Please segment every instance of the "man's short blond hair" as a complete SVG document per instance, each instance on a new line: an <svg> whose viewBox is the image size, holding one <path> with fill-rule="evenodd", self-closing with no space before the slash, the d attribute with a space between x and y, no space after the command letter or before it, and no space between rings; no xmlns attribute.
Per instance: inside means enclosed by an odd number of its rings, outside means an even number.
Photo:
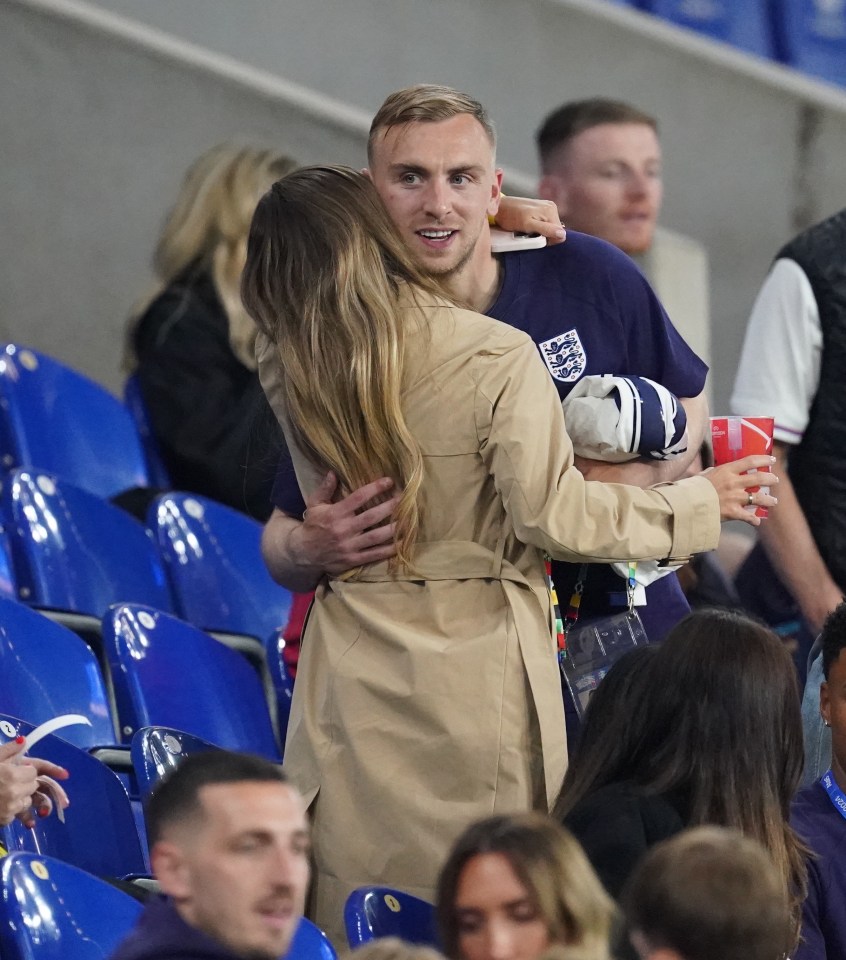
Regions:
<svg viewBox="0 0 846 960"><path fill-rule="evenodd" d="M397 91L387 97L373 119L369 134L367 149L369 164L373 163L373 149L376 138L393 127L415 122L438 122L462 115L470 115L479 122L490 142L492 149L496 149L496 135L493 123L487 111L481 103L468 95L446 86L430 84L418 84Z"/></svg>

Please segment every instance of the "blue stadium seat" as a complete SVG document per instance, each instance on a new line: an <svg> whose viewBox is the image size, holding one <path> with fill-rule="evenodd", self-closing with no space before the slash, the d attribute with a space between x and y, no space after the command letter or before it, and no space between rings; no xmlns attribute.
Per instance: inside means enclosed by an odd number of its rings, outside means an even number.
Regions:
<svg viewBox="0 0 846 960"><path fill-rule="evenodd" d="M50 858L28 853L15 853L0 861L0 956L5 960L106 960L134 926L143 908L138 901L105 882L75 867Z"/></svg>
<svg viewBox="0 0 846 960"><path fill-rule="evenodd" d="M134 422L143 446L151 486L166 489L171 488L171 482L161 456L159 445L152 428L148 413L141 391L137 375L133 374L127 380L124 386L124 402Z"/></svg>
<svg viewBox="0 0 846 960"><path fill-rule="evenodd" d="M149 486L150 480L140 438L130 415L122 403L99 385L48 356L14 344L7 344L0 352L0 448L5 468L27 467L58 475L102 497L108 497L130 488Z"/></svg>
<svg viewBox="0 0 846 960"><path fill-rule="evenodd" d="M263 645L275 631L287 623L292 600L290 592L274 582L267 571L260 550L261 525L235 510L206 498L190 494L169 493L159 497L151 506L147 523L154 534L171 580L177 612L184 619L209 632L253 637Z"/></svg>
<svg viewBox="0 0 846 960"><path fill-rule="evenodd" d="M90 493L49 475L25 470L13 471L3 485L2 501L7 533L9 538L19 598L28 604L39 608L100 619L110 604L125 601L143 602L167 610L171 609L171 598L164 570L155 547L143 525L118 508Z"/></svg>
<svg viewBox="0 0 846 960"><path fill-rule="evenodd" d="M412 943L427 945L440 949L437 936L434 905L407 893L386 887L363 887L352 892L346 902L344 910L344 922L349 946L353 949L363 944L382 937L397 937Z"/></svg>
<svg viewBox="0 0 846 960"><path fill-rule="evenodd" d="M286 956L286 960L338 960L336 952L326 935L315 925L303 917L300 921Z"/></svg>
<svg viewBox="0 0 846 960"><path fill-rule="evenodd" d="M641 8L670 22L696 31L744 50L766 58L774 58L776 51L769 7L770 0L640 0Z"/></svg>
<svg viewBox="0 0 846 960"><path fill-rule="evenodd" d="M0 521L0 597L15 599L17 595L17 586L13 570L11 558L11 549L5 526Z"/></svg>
<svg viewBox="0 0 846 960"><path fill-rule="evenodd" d="M172 728L156 727L143 727L133 735L131 743L131 757L141 798L144 799L161 778L176 768L183 759L196 754L219 748L205 740Z"/></svg>
<svg viewBox="0 0 846 960"><path fill-rule="evenodd" d="M281 628L268 639L265 649L267 665L274 697L276 710L278 731L280 742L284 744L290 717L290 713L293 694L293 681L283 660L282 654L285 644Z"/></svg>
<svg viewBox="0 0 846 960"><path fill-rule="evenodd" d="M838 0L774 0L775 27L780 58L789 65L821 79L840 85L846 85L846 6Z"/></svg>
<svg viewBox="0 0 846 960"><path fill-rule="evenodd" d="M63 714L81 714L91 721L91 726L70 726L61 731L62 738L82 749L115 743L115 734L105 685L96 660L88 646L76 635L60 625L14 601L0 598L0 705L4 712L36 725Z"/></svg>
<svg viewBox="0 0 846 960"><path fill-rule="evenodd" d="M0 841L9 852L24 851L52 856L102 877L121 877L148 873L129 797L116 774L94 757L55 734L42 737L32 750L34 755L60 765L69 771L70 779L65 783L71 802L61 822L55 812L45 819L37 819L33 829L25 828L18 820L0 830ZM0 714L0 742L30 733L34 725Z"/></svg>
<svg viewBox="0 0 846 960"><path fill-rule="evenodd" d="M143 726L164 726L181 730L221 747L252 752L277 760L280 756L259 677L245 659L218 641L188 624L152 608L131 604L119 604L109 610L103 620L103 642L111 668L121 731L127 741Z"/></svg>

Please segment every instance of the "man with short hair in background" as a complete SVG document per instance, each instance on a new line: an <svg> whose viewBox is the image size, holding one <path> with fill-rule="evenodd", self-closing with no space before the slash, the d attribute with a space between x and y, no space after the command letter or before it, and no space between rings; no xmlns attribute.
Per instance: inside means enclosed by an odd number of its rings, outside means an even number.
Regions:
<svg viewBox="0 0 846 960"><path fill-rule="evenodd" d="M645 253L652 245L663 194L661 147L655 118L624 102L601 98L565 103L547 117L536 135L542 174L538 189L541 198L553 201L568 228L602 238L633 256Z"/></svg>
<svg viewBox="0 0 846 960"><path fill-rule="evenodd" d="M276 960L287 953L303 912L309 876L309 831L303 801L280 767L262 758L216 749L186 759L154 789L145 811L153 872L167 898L149 904L135 928L114 953L111 960Z"/></svg>
<svg viewBox="0 0 846 960"><path fill-rule="evenodd" d="M605 239L632 257L649 279L677 328L696 351L707 358L710 341L708 258L704 246L689 237L656 227L663 200L662 151L656 118L627 102L604 98L593 98L565 103L547 116L536 135L541 173L538 196L555 203L567 228Z"/></svg>

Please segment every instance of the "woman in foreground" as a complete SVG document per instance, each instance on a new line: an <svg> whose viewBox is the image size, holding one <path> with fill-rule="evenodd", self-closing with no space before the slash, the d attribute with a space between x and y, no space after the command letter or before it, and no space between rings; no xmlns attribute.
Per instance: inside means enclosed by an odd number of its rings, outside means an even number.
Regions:
<svg viewBox="0 0 846 960"><path fill-rule="evenodd" d="M397 557L320 583L305 634L286 746L286 767L313 809L315 853L314 918L331 932L338 932L344 898L357 886L381 881L431 900L437 871L457 833L472 819L504 809L549 809L566 767L564 717L542 553L568 560L605 561L683 556L715 546L721 518L746 519L743 469L770 466L769 457L750 458L698 477L648 490L585 481L576 469L557 394L533 343L524 333L451 304L410 258L368 179L347 168L314 167L279 180L259 203L251 229L242 287L244 304L258 326L260 374L290 447L301 489L308 496L329 469L337 474L344 494L379 477L390 477L402 494L393 518ZM765 472L755 482L776 482Z"/></svg>

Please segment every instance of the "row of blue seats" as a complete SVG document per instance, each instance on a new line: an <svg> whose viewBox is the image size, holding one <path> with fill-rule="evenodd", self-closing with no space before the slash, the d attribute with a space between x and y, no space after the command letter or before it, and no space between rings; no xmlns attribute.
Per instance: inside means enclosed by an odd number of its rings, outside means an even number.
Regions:
<svg viewBox="0 0 846 960"><path fill-rule="evenodd" d="M762 57L779 61L818 78L840 85L846 85L846 5L839 0L611 0L617 3L644 10L670 22L696 31Z"/></svg>
<svg viewBox="0 0 846 960"><path fill-rule="evenodd" d="M118 604L110 608L102 620L102 645L106 668L104 675L90 647L76 634L16 601L0 599L0 702L3 712L37 725L64 714L82 715L89 725L68 728L61 736L82 749L128 745L138 729L150 726L171 727L229 749L248 751L279 761L282 739L276 736L259 675L243 657L214 638L173 617L141 604ZM281 727L288 723L283 702Z"/></svg>
<svg viewBox="0 0 846 960"><path fill-rule="evenodd" d="M0 956L5 960L90 960L108 957L138 920L142 907L139 902L118 889L82 870L56 859L31 853L16 853L4 858L0 872ZM324 934L307 920L301 919L287 956L295 960L337 960L337 954Z"/></svg>
<svg viewBox="0 0 846 960"><path fill-rule="evenodd" d="M4 858L0 872L0 955L5 960L73 960L109 956L138 920L142 907L138 901L88 872L60 860L41 854L18 852ZM407 942L437 946L432 906L399 891L379 887L356 890L345 906L345 921L350 947L356 947L383 936L399 936ZM298 960L337 960L337 954L325 935L304 918L300 921L287 955Z"/></svg>
<svg viewBox="0 0 846 960"><path fill-rule="evenodd" d="M285 731L292 687L281 659L281 628L286 623L292 597L269 578L260 555L260 526L227 507L189 495L168 494L158 498L150 508L154 537L139 522L108 502L51 476L26 470L15 470L4 479L0 505L4 526L0 535L0 592L42 611L83 636L109 668L101 639L101 619L115 603L139 603L151 608L134 626L165 634L181 628L183 648L189 648L188 626L163 615L174 614L217 637L214 641L199 632L192 644L212 643L222 656L231 653L218 640L247 655L262 676L263 693ZM202 671L205 663L196 663L193 670ZM150 647L150 637L137 641ZM188 658L181 669L192 668Z"/></svg>

